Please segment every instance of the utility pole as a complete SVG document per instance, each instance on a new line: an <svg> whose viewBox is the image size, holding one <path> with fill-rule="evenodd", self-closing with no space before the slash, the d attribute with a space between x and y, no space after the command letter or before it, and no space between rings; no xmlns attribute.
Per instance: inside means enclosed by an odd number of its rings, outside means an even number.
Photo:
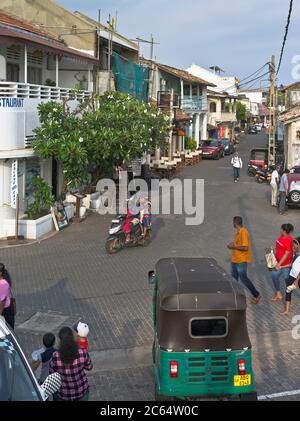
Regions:
<svg viewBox="0 0 300 421"><path fill-rule="evenodd" d="M97 42L98 40L97 45L98 53L97 57L100 63L100 50L101 36L100 38L101 32L100 34L101 28L101 11L99 8L98 15L98 27L97 36L98 34Z"/></svg>
<svg viewBox="0 0 300 421"><path fill-rule="evenodd" d="M276 142L277 120L277 90L276 81L277 77L276 72L276 60L274 54L272 57L272 61L270 65L270 79L271 83L270 90L270 116L269 139L269 166L276 164Z"/></svg>
<svg viewBox="0 0 300 421"><path fill-rule="evenodd" d="M174 89L171 90L170 99L170 123L171 127L170 131L169 142L168 157L170 162L173 161L173 128L174 110Z"/></svg>
<svg viewBox="0 0 300 421"><path fill-rule="evenodd" d="M109 15L108 29L109 31L108 50L108 63L109 83L109 92L111 89L111 77L112 61L113 47L114 27L115 23L114 19L111 19L111 15Z"/></svg>
<svg viewBox="0 0 300 421"><path fill-rule="evenodd" d="M140 49L140 43L143 43L150 44L150 59L151 63L150 72L151 73L149 79L149 100L153 97L154 81L155 74L154 57L154 46L156 45L160 45L159 43L155 42L153 35L152 33L150 41L137 37L135 41L137 41L139 46L139 51Z"/></svg>

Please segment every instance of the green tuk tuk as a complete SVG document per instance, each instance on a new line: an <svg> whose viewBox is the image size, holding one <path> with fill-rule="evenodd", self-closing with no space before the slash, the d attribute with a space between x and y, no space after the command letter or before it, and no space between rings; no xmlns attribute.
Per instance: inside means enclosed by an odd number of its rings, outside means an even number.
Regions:
<svg viewBox="0 0 300 421"><path fill-rule="evenodd" d="M246 315L247 304L243 288L219 267L215 259L203 258L171 258L159 260L155 272L149 272L149 282L154 285L153 304L153 316L155 336L153 348L153 359L155 370L155 390L156 400L175 400L213 399L230 400L257 400L256 386L252 366L252 357L251 344L248 333Z"/></svg>

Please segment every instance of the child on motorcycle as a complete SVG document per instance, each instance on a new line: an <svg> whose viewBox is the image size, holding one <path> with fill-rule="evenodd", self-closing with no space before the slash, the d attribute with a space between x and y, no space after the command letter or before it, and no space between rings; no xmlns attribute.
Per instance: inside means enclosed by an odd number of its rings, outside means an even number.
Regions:
<svg viewBox="0 0 300 421"><path fill-rule="evenodd" d="M141 205L140 218L140 222L142 226L142 237L146 237L148 231L151 227L152 221L151 204L149 200L143 199L142 198L140 203Z"/></svg>

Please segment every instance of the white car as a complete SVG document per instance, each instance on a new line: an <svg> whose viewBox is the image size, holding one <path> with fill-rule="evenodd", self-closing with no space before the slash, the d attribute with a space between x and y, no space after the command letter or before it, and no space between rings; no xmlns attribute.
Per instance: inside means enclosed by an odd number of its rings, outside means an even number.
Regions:
<svg viewBox="0 0 300 421"><path fill-rule="evenodd" d="M262 129L262 125L258 124L253 127L258 131L256 132L260 132L264 129Z"/></svg>
<svg viewBox="0 0 300 421"><path fill-rule="evenodd" d="M14 334L9 328L5 322L4 318L0 316L0 401L10 401L14 402L23 401L47 401L52 394L58 391L61 385L60 377L57 373L48 377L45 383L41 386L39 385L27 360Z"/></svg>

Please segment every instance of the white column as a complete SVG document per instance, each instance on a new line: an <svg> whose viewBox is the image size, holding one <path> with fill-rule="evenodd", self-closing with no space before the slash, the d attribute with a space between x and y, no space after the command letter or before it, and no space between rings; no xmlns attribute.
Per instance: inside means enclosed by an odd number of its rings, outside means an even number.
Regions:
<svg viewBox="0 0 300 421"><path fill-rule="evenodd" d="M188 136L192 138L193 136L193 129L194 121L194 117L192 114L191 119L192 121L189 126L188 131Z"/></svg>
<svg viewBox="0 0 300 421"><path fill-rule="evenodd" d="M56 87L59 87L59 59L58 55L55 56L56 66Z"/></svg>
<svg viewBox="0 0 300 421"><path fill-rule="evenodd" d="M156 148L155 153L155 160L159 161L161 158L161 150L160 148Z"/></svg>
<svg viewBox="0 0 300 421"><path fill-rule="evenodd" d="M184 83L182 79L181 78L180 84L181 82L181 100L185 99L184 98Z"/></svg>
<svg viewBox="0 0 300 421"><path fill-rule="evenodd" d="M92 70L88 69L88 91L90 92L92 91L91 84L91 71Z"/></svg>
<svg viewBox="0 0 300 421"><path fill-rule="evenodd" d="M206 114L203 115L202 128L202 133L201 140L206 140L208 136L208 115Z"/></svg>
<svg viewBox="0 0 300 421"><path fill-rule="evenodd" d="M28 54L27 47L25 44L24 49L24 83L27 84L28 82Z"/></svg>
<svg viewBox="0 0 300 421"><path fill-rule="evenodd" d="M200 141L200 114L196 114L195 119L194 127L195 129L195 140L197 143L197 147L199 147Z"/></svg>

